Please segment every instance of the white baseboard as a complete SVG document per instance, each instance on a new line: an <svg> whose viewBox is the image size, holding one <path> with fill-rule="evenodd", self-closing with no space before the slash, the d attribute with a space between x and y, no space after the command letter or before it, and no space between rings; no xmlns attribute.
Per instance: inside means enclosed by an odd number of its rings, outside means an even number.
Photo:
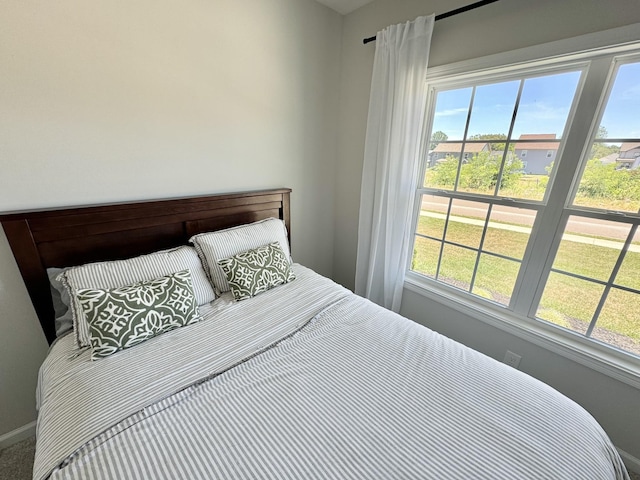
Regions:
<svg viewBox="0 0 640 480"><path fill-rule="evenodd" d="M617 450L625 465L629 471L640 474L640 459L633 456L621 449L616 447Z"/></svg>
<svg viewBox="0 0 640 480"><path fill-rule="evenodd" d="M0 436L0 449L3 449L28 438L35 436L36 430L36 421L32 421L32 422Z"/></svg>

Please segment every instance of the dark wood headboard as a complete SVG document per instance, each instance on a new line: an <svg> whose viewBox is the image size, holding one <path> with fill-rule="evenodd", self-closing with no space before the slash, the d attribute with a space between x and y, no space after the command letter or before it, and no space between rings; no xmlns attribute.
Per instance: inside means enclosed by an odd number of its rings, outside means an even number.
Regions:
<svg viewBox="0 0 640 480"><path fill-rule="evenodd" d="M55 338L54 312L46 269L50 267L65 267L100 261L122 259L186 244L191 236L198 233L231 227L271 217L283 219L290 233L290 189L271 190L138 202L9 213L0 215L0 222L5 232L45 335L50 344Z"/></svg>

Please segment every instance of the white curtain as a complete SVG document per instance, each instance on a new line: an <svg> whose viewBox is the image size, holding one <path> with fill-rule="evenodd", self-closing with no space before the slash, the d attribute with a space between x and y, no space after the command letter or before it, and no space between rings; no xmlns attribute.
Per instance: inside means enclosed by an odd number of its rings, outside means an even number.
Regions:
<svg viewBox="0 0 640 480"><path fill-rule="evenodd" d="M404 24L391 26L377 33L375 57L371 87L361 191L355 288L356 293L396 312L400 309L403 285L411 241L410 235L413 203L422 139L426 97L426 75L434 18L433 14Z"/></svg>

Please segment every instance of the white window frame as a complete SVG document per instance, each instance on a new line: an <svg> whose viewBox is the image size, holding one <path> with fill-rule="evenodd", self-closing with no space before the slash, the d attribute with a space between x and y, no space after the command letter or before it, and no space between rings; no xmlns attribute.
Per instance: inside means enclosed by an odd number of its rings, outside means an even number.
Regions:
<svg viewBox="0 0 640 480"><path fill-rule="evenodd" d="M554 254L560 242L566 220L569 215L583 209L568 207L580 177L575 173L596 134L603 108L609 93L604 87L616 70L611 67L614 57L619 61L630 55L640 58L640 23L561 41L430 69L426 80L430 91L426 123L432 118L436 88L445 83L449 89L457 82L465 86L474 79L481 78L488 83L508 79L510 75L520 77L529 70L544 75L559 69L566 71L572 67L585 69L578 86L578 102L572 107L567 124L573 126L562 134L563 143L556 154L561 160L549 182L545 197L546 207L542 204L531 234L535 241L529 242L509 308L496 305L411 271L411 257L408 262L405 288L541 346L640 389L640 359L540 320L533 318L547 278L554 258L549 252L549 244ZM422 191L416 188L413 226L417 224ZM583 153L563 158L562 149ZM411 251L416 234L412 231ZM426 131L431 131L431 125L426 125ZM593 112L600 112L596 119ZM551 188L557 180L558 186Z"/></svg>

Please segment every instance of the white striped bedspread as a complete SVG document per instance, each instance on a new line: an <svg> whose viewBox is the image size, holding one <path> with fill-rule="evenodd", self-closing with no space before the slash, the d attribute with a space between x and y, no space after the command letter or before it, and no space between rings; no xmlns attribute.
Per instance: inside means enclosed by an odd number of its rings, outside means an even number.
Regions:
<svg viewBox="0 0 640 480"><path fill-rule="evenodd" d="M195 334L173 332L112 356L129 356L128 376L114 372L114 380L71 408L48 408L53 379L43 379L34 478L73 479L397 479L629 479L624 466L605 432L584 409L543 383L356 296L296 264L296 281L237 304L228 302L200 324L210 323ZM76 364L95 366L110 359L93 362L67 358L62 363L73 363L74 376L85 380L60 383L92 390L91 376ZM223 349L224 338L237 345L252 344L251 349L234 348L235 353L211 354L213 348ZM169 362L156 358L157 369L176 369L181 375L153 374L153 353L171 357ZM199 341L206 333L217 338L213 342ZM45 441L45 435L54 435L54 443ZM207 369L196 359L206 357ZM60 412L65 418L46 418ZM191 341L190 354L183 346Z"/></svg>

